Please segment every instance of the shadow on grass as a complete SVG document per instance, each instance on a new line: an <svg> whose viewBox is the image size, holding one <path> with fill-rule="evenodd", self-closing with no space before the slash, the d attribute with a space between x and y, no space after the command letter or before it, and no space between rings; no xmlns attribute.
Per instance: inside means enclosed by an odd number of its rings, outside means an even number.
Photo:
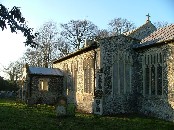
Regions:
<svg viewBox="0 0 174 130"><path fill-rule="evenodd" d="M19 130L23 129L38 130L54 130L58 129L67 130L80 130L87 129L91 130L95 129L99 130L116 129L131 129L135 130L144 129L151 129L155 130L160 129L166 130L164 129L172 129L174 128L174 124L171 122L169 122L153 118L146 117L142 115L132 115L134 114L125 115L101 116L90 114L84 114L76 113L76 115L71 117L57 117L56 115L54 106L43 105L29 106L23 103L16 103L16 101L9 101L5 100L5 101L0 100L0 114L1 112L0 121L0 128L6 130L15 129Z"/></svg>
<svg viewBox="0 0 174 130"><path fill-rule="evenodd" d="M59 121L59 128L63 129L67 129L70 128L75 130L76 129L92 129L90 130L97 129L109 130L112 129L119 129L138 130L143 129L148 130L146 129L161 130L159 129L165 130L165 129L169 130L169 129L173 130L174 126L173 122L169 122L148 117L141 115L132 115L134 114L128 115L113 115L112 117L108 116L98 116L90 114L84 114L76 113L76 116L72 118L71 117L57 118Z"/></svg>

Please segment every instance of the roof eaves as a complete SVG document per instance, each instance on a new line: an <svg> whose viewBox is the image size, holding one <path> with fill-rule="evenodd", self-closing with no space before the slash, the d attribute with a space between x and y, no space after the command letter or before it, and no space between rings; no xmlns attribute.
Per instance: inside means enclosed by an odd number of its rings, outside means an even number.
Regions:
<svg viewBox="0 0 174 130"><path fill-rule="evenodd" d="M173 39L169 39L164 41L157 42L153 43L155 42L149 44L143 43L145 44L135 44L133 47L133 49L137 50L142 49L148 48L152 47L166 44L174 42L174 37Z"/></svg>
<svg viewBox="0 0 174 130"><path fill-rule="evenodd" d="M77 51L66 56L61 58L54 61L53 60L53 64L58 63L62 61L66 60L70 58L83 53L94 49L98 48L98 46L96 42L94 41L95 42L91 44L91 45L81 49Z"/></svg>
<svg viewBox="0 0 174 130"><path fill-rule="evenodd" d="M39 74L31 73L28 75L33 76L45 76L46 78L46 76L59 77L63 77L63 75L58 75L46 74Z"/></svg>

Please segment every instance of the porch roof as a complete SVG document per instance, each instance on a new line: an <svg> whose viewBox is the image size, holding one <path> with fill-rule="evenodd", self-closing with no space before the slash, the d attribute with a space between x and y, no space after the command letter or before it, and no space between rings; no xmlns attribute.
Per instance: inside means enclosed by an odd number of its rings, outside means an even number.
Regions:
<svg viewBox="0 0 174 130"><path fill-rule="evenodd" d="M31 67L27 68L29 69L29 74L38 75L46 75L59 76L63 76L63 74L60 70L55 68L51 68L37 67Z"/></svg>

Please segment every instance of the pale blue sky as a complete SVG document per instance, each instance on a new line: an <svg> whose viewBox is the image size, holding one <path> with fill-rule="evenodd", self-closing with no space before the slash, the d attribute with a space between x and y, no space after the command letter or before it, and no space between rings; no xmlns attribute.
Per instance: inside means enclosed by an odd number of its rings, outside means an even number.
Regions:
<svg viewBox="0 0 174 130"><path fill-rule="evenodd" d="M107 29L109 21L117 17L125 18L135 23L137 27L145 23L146 19L146 14L149 13L151 17L149 18L153 22L162 21L166 21L169 23L174 23L174 9L172 8L174 5L174 0L0 0L0 3L11 9L14 6L21 7L21 12L28 22L29 26L37 29L45 22L52 20L58 24L61 23L66 23L70 20L87 19L91 21L95 24L101 29ZM16 61L23 53L25 49L24 44L22 43L25 39L22 34L12 34L7 30L5 31L0 31L0 40L1 38L0 47L0 64L5 65L9 64L12 61Z"/></svg>
<svg viewBox="0 0 174 130"><path fill-rule="evenodd" d="M14 6L15 5L22 8L21 9L21 10L23 14L32 26L36 28L42 24L46 21L52 20L58 23L65 23L72 19L88 19L101 28L107 28L107 25L109 21L116 17L120 17L125 18L133 22L138 26L142 25L145 22L147 13L150 13L152 22L159 21L163 21L174 22L174 9L171 7L174 6L174 1L172 0L0 0L6 6L10 8Z"/></svg>

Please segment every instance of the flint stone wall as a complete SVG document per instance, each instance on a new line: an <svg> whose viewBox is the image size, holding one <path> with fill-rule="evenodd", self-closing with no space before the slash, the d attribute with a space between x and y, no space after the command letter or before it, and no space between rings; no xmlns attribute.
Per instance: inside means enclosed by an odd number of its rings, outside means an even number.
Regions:
<svg viewBox="0 0 174 130"><path fill-rule="evenodd" d="M63 70L64 74L64 93L65 91L64 95L67 95L68 103L75 103L76 105L77 110L84 112L91 113L93 112L94 93L94 73L93 64L95 52L94 50L89 50L91 51L83 52L78 55L62 61L58 63L53 64L53 67L56 68ZM90 84L92 89L91 93L85 93L84 90L84 66L87 64L83 62L86 60L92 62L90 67L92 67L91 70L91 82ZM77 74L76 77L77 86L75 88L74 84L73 79L74 81L74 72L75 70ZM68 83L67 82L67 78L66 80L67 75L70 75L72 79L70 81L72 82ZM99 54L97 50L96 58L97 56L97 62L100 62L98 61L99 57ZM97 68L99 68L98 65Z"/></svg>
<svg viewBox="0 0 174 130"><path fill-rule="evenodd" d="M31 94L29 98L29 102L27 103L32 104L36 104L34 103L43 104L55 104L57 102L58 98L62 96L63 94L63 77L46 76L33 76L30 78L31 82L31 88L30 86L31 90L30 89L31 93ZM39 90L38 83L39 85L39 78L47 78L49 79L48 84L48 91L45 91Z"/></svg>
<svg viewBox="0 0 174 130"><path fill-rule="evenodd" d="M121 51L128 53L132 58L133 62L134 63L137 57L136 58L136 54L132 48L132 45L137 43L137 40L133 40L132 38L125 37L124 35L120 35L120 36L111 37L111 38L104 39L100 42L101 52L101 68L103 69L104 77L104 85L103 92L104 90L103 97L103 114L105 115L123 113L130 113L135 112L136 107L137 109L136 90L136 82L135 82L132 77L131 90L129 93L123 94L119 94L113 95L113 90L112 81L113 71L112 66L113 68L113 63L114 59L113 58L116 52ZM134 64L131 65L132 69L132 75L134 75Z"/></svg>
<svg viewBox="0 0 174 130"><path fill-rule="evenodd" d="M139 112L147 115L171 121L174 121L174 80L173 81L174 73L174 65L173 61L174 57L174 46L171 44L166 44L166 45L154 47L147 49L139 50L139 61L138 61L141 66L142 66L142 57L144 53L148 53L161 51L163 55L163 89L162 87L163 94L161 95L143 95L143 84L143 80L141 80L142 83L139 85L137 86L140 86L138 90L140 96L138 98L138 105L140 106L138 110ZM142 75L143 73L142 69L139 69L141 79L143 79Z"/></svg>

